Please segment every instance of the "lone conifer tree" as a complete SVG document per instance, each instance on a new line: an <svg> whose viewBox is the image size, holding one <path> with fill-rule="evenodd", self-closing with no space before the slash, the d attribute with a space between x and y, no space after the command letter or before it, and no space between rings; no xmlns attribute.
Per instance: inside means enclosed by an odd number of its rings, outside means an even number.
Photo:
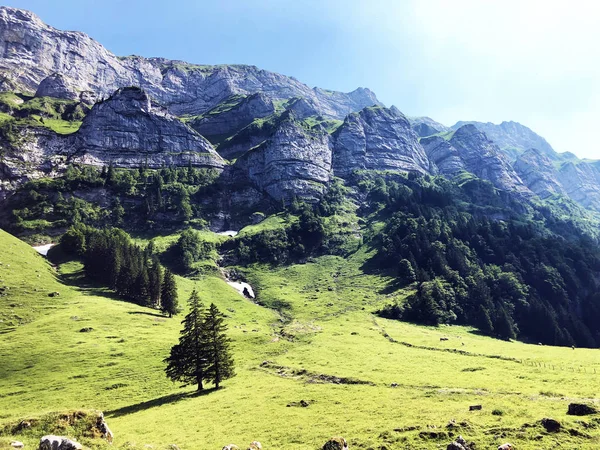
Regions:
<svg viewBox="0 0 600 450"><path fill-rule="evenodd" d="M161 299L161 310L165 313L169 314L171 318L173 314L177 314L178 310L178 306L177 289L174 274L170 270L166 269L164 275L162 284L160 297Z"/></svg>
<svg viewBox="0 0 600 450"><path fill-rule="evenodd" d="M205 371L205 379L214 383L217 389L222 381L235 376L234 367L234 363L230 351L230 340L226 334L227 327L224 323L224 316L213 303L211 304L204 320L203 327L206 337L206 351L207 365Z"/></svg>
<svg viewBox="0 0 600 450"><path fill-rule="evenodd" d="M190 310L182 322L184 326L180 336L179 343L172 347L170 356L164 360L167 364L166 373L169 378L174 381L180 381L187 385L192 384L197 384L199 391L203 389L203 381L207 364L206 346L206 334L203 328L204 324L203 311L203 307L195 288L189 298Z"/></svg>

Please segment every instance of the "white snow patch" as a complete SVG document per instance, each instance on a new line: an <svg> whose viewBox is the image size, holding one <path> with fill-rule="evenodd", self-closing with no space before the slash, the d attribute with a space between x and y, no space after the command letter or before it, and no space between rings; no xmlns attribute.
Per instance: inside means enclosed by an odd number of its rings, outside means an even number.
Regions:
<svg viewBox="0 0 600 450"><path fill-rule="evenodd" d="M238 231L232 230L229 230L225 231L217 233L219 235L225 236L232 237L236 236L238 233Z"/></svg>
<svg viewBox="0 0 600 450"><path fill-rule="evenodd" d="M57 244L51 243L49 244L48 244L40 246L34 246L33 249L37 251L39 253L44 256L47 256L48 252L52 247L56 245Z"/></svg>
<svg viewBox="0 0 600 450"><path fill-rule="evenodd" d="M229 281L228 279L227 283L235 289L239 291L243 296L244 294L244 289L247 289L250 298L254 299L255 295L253 290L251 286L247 283L239 281Z"/></svg>

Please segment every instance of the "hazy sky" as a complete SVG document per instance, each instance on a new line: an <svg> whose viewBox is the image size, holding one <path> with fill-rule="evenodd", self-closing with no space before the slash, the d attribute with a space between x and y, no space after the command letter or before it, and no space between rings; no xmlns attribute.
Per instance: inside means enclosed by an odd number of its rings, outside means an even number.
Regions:
<svg viewBox="0 0 600 450"><path fill-rule="evenodd" d="M386 105L395 105L407 115L427 115L447 125L463 120L492 121L515 120L528 126L546 138L557 151L571 151L582 157L600 158L596 128L600 112L600 8L595 0L451 0L216 0L212 1L192 0L6 0L4 4L31 10L55 28L84 31L118 55L161 56L203 64L244 63L293 76L311 86L346 91L362 86L372 89Z"/></svg>

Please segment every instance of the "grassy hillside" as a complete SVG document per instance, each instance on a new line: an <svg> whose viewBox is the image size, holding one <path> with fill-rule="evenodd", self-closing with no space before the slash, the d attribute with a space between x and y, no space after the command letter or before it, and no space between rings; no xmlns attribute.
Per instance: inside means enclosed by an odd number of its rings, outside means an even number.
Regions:
<svg viewBox="0 0 600 450"><path fill-rule="evenodd" d="M484 450L509 441L519 450L561 448L594 449L600 445L599 420L594 416L580 418L566 415L568 403L575 401L597 402L600 361L599 351L531 345L486 338L465 327L421 327L376 317L371 313L382 305L406 295L382 276L366 275L360 269L370 254L364 249L347 259L323 256L308 263L279 268L254 265L246 273L258 293L259 306L245 299L218 277L207 276L197 280L178 279L181 300L196 286L206 304L214 302L227 314L238 376L225 382L222 390L196 395L193 387L183 389L165 379L163 359L178 336L182 315L170 320L151 310L112 298L108 292L84 280L79 262L64 263L56 271L27 245L0 231L0 283L8 288L0 299L0 315L12 325L3 325L0 343L0 427L52 411L102 409L115 436L114 448L164 448L173 443L182 449L219 448L231 442L243 446L254 440L261 441L265 449L318 449L331 435L344 435L354 449L444 448L458 433ZM35 447L37 436L0 433L0 449L8 449L11 438L23 440L27 447ZM547 434L538 421L547 416L562 421L563 431ZM87 446L103 447L101 440L81 438ZM469 412L470 404L482 404L482 411ZM53 291L61 292L58 297L47 297ZM310 406L298 406L302 399Z"/></svg>

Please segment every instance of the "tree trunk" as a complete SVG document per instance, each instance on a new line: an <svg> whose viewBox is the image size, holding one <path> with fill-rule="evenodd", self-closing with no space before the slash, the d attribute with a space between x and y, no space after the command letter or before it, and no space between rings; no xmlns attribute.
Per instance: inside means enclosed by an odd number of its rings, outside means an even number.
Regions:
<svg viewBox="0 0 600 450"><path fill-rule="evenodd" d="M198 387L197 389L198 391L202 391L203 389L203 383L201 378L198 378L197 383L198 383Z"/></svg>

